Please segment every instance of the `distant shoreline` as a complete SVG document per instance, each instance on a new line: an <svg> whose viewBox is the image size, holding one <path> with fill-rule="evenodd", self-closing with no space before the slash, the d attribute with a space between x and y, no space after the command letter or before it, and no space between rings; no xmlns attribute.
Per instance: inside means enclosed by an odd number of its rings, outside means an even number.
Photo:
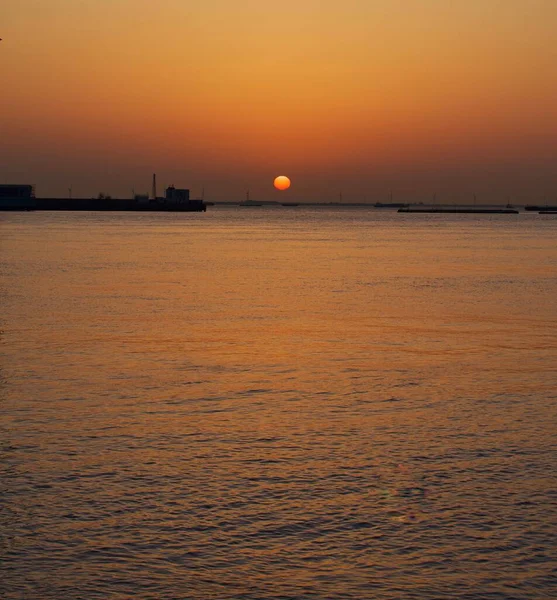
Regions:
<svg viewBox="0 0 557 600"><path fill-rule="evenodd" d="M33 197L29 198L3 198L0 202L0 211L94 211L113 212L117 211L132 212L206 212L207 205L202 200L172 201L161 199L146 201L139 201L135 199L101 198L46 198Z"/></svg>
<svg viewBox="0 0 557 600"><path fill-rule="evenodd" d="M133 199L111 198L40 198L9 198L0 200L0 211L91 211L114 212L205 212L208 207L281 208L349 208L370 209L415 214L423 213L456 214L513 214L524 213L557 214L557 206L537 204L436 204L414 203L318 202L286 202L257 200L245 201L207 201L195 199L184 202L169 202L164 199L141 201Z"/></svg>

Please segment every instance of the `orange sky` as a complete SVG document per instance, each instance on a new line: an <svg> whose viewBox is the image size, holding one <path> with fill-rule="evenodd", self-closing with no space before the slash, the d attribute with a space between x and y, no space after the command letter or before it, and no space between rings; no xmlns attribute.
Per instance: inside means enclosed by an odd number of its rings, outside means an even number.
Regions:
<svg viewBox="0 0 557 600"><path fill-rule="evenodd" d="M160 183L188 187L197 196L205 186L207 200L242 199L248 187L252 198L278 199L272 184L274 176L285 173L293 180L288 199L335 201L342 190L344 200L384 200L390 190L400 199L428 200L434 192L444 200L463 200L475 192L486 201L557 196L557 0L280 0L3 0L0 26L0 182L35 182L38 195L66 195L71 184L75 196L90 196L101 191L119 196L149 189L151 173L157 171Z"/></svg>

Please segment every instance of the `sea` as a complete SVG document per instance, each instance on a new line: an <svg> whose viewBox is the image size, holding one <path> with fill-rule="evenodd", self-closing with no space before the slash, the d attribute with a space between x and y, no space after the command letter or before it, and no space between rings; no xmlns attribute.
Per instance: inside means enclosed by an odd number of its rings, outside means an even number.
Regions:
<svg viewBox="0 0 557 600"><path fill-rule="evenodd" d="M52 212L0 213L0 487L0 595L1 599L388 600L538 600L557 598L557 217L553 215L404 214L371 208L210 206L206 213L148 213Z"/></svg>

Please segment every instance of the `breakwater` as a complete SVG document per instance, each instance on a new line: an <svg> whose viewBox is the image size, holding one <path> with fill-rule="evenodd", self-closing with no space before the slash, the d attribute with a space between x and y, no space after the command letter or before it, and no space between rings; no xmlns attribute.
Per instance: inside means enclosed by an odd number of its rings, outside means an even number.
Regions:
<svg viewBox="0 0 557 600"><path fill-rule="evenodd" d="M153 212L206 212L206 205L202 200L170 201L166 199L148 200L148 201L132 199L102 198L32 198L15 199L11 201L6 200L0 204L0 210L22 210L73 211L130 211Z"/></svg>

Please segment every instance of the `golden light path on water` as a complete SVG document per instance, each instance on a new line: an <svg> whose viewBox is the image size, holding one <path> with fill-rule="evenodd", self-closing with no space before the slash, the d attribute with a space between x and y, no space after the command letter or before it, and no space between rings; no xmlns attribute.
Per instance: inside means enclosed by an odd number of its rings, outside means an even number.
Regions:
<svg viewBox="0 0 557 600"><path fill-rule="evenodd" d="M5 213L0 216L2 444L0 448L3 495L0 517L3 598L201 598L214 599L511 598L546 599L555 590L555 446L557 220L539 215L404 215L381 210L210 207L206 214Z"/></svg>

